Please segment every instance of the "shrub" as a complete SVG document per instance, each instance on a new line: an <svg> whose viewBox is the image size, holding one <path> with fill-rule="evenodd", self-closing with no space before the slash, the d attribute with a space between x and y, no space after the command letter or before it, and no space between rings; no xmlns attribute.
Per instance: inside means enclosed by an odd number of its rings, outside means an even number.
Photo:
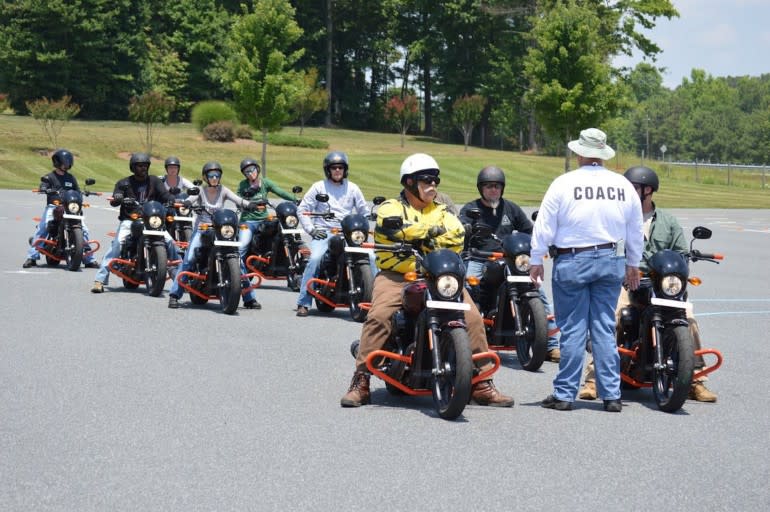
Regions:
<svg viewBox="0 0 770 512"><path fill-rule="evenodd" d="M8 94L2 93L0 93L0 113L2 113L10 107L10 102L8 96Z"/></svg>
<svg viewBox="0 0 770 512"><path fill-rule="evenodd" d="M54 101L45 97L41 99L26 102L26 105L32 117L38 122L54 148L58 146L57 140L62 127L80 112L80 106L71 102L71 96L65 95L61 99Z"/></svg>
<svg viewBox="0 0 770 512"><path fill-rule="evenodd" d="M191 122L199 132L203 132L205 127L213 123L223 121L228 121L234 124L238 122L237 114L226 102L215 100L207 100L199 103L194 106L191 113Z"/></svg>
<svg viewBox="0 0 770 512"><path fill-rule="evenodd" d="M205 126L202 131L204 140L220 142L233 142L235 138L234 133L234 124L230 121L218 121Z"/></svg>
<svg viewBox="0 0 770 512"><path fill-rule="evenodd" d="M131 98L128 108L129 118L132 122L138 123L144 125L144 135L143 140L146 152L151 155L152 151L155 125L160 124L168 124L170 115L175 106L175 100L159 91L150 91L140 96L135 96Z"/></svg>
<svg viewBox="0 0 770 512"><path fill-rule="evenodd" d="M253 135L252 130L248 125L240 125L236 126L234 130L234 134L236 138L245 139L253 139Z"/></svg>

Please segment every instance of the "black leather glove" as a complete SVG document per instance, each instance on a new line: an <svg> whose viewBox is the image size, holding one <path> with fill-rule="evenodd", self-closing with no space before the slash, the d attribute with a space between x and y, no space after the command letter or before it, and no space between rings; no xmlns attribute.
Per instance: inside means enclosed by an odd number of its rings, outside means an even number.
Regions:
<svg viewBox="0 0 770 512"><path fill-rule="evenodd" d="M313 228L313 229L310 234L311 237L315 240L321 240L326 239L328 235L326 231L326 230L318 228Z"/></svg>
<svg viewBox="0 0 770 512"><path fill-rule="evenodd" d="M192 208L192 202L189 200L184 200L183 203L182 203L185 208L190 209Z"/></svg>
<svg viewBox="0 0 770 512"><path fill-rule="evenodd" d="M446 233L446 228L443 226L434 226L428 229L428 236L431 238L435 238Z"/></svg>

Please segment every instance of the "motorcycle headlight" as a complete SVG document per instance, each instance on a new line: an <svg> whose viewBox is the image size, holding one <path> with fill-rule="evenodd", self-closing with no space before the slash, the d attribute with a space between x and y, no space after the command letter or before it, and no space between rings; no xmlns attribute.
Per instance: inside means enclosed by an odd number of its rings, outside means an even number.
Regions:
<svg viewBox="0 0 770 512"><path fill-rule="evenodd" d="M365 242L367 238L367 234L363 231L359 230L351 231L350 238L352 243L356 245L360 245Z"/></svg>
<svg viewBox="0 0 770 512"><path fill-rule="evenodd" d="M438 276L436 282L437 294L444 299L451 299L456 296L460 288L460 283L456 276L448 274Z"/></svg>
<svg viewBox="0 0 770 512"><path fill-rule="evenodd" d="M661 290L663 294L670 297L674 297L680 294L683 288L684 283L681 278L675 275L667 275L662 278L661 283Z"/></svg>
<svg viewBox="0 0 770 512"><path fill-rule="evenodd" d="M78 214L80 210L80 205L76 202L69 202L71 203L67 203L67 209L70 214Z"/></svg>
<svg viewBox="0 0 770 512"><path fill-rule="evenodd" d="M527 254L520 254L515 257L514 265L515 264L516 271L520 272L525 273L529 272L530 266L530 256Z"/></svg>
<svg viewBox="0 0 770 512"><path fill-rule="evenodd" d="M220 227L220 233L221 237L227 240L234 238L235 234L236 231L234 226L230 225L224 225Z"/></svg>
<svg viewBox="0 0 770 512"><path fill-rule="evenodd" d="M182 216L189 216L190 214L190 208L184 207L186 206L181 206L179 209L179 214Z"/></svg>
<svg viewBox="0 0 770 512"><path fill-rule="evenodd" d="M155 215L152 216L150 216L148 220L148 224L151 229L157 229L161 227L163 223L162 217Z"/></svg>
<svg viewBox="0 0 770 512"><path fill-rule="evenodd" d="M288 215L290 216L286 216L285 221L286 226L289 228L295 228L298 224L298 219L297 217L293 215Z"/></svg>

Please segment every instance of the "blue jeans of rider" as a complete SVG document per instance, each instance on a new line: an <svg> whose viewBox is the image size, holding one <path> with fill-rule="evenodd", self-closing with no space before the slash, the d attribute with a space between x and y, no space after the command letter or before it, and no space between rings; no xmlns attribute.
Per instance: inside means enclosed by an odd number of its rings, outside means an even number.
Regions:
<svg viewBox="0 0 770 512"><path fill-rule="evenodd" d="M110 273L108 267L110 260L120 257L122 243L130 234L130 228L133 220L122 220L119 225L108 252L103 256L100 267L95 276L95 281L101 282L104 286L108 284ZM170 235L166 232L165 239L168 256L169 260L177 260L179 256L176 246ZM171 269L172 278L176 276L176 271Z"/></svg>
<svg viewBox="0 0 770 512"><path fill-rule="evenodd" d="M309 308L312 304L312 297L307 290L307 284L309 280L317 276L317 272L320 262L328 248L329 240L329 236L325 239L321 240L311 240L309 248L311 253L303 274L296 306L302 306ZM370 267L374 276L376 276L377 272L375 261L374 253L369 253Z"/></svg>
<svg viewBox="0 0 770 512"><path fill-rule="evenodd" d="M582 371L588 331L591 333L592 349L596 367L597 395L604 400L620 399L619 357L615 339L615 308L625 274L625 257L615 255L615 249L601 249L557 256L553 266L552 285L557 323L561 331L561 357L558 373L553 382L553 396L559 400L572 402L576 399Z"/></svg>
<svg viewBox="0 0 770 512"><path fill-rule="evenodd" d="M46 238L48 234L47 229L48 222L52 221L53 215L54 205L47 205L42 214L35 233L32 240L34 241L41 238ZM34 244L30 246L27 254L27 258L37 261L40 257L40 254ZM87 227L84 222L82 225L84 242L89 242L89 232ZM94 260L93 254L84 257L83 262L88 263Z"/></svg>
<svg viewBox="0 0 770 512"><path fill-rule="evenodd" d="M182 265L178 272L188 271L193 267L196 262L197 252L201 245L201 232L196 229L187 249ZM174 279L172 286L170 290L170 295L178 299L184 295L184 289L180 284L180 280L188 281L184 276L180 276L178 279ZM244 304L245 303L256 299L254 290L251 290L242 296ZM243 280L241 284L243 290L249 286L249 281ZM242 258L240 261L241 273L245 273L245 269Z"/></svg>
<svg viewBox="0 0 770 512"><path fill-rule="evenodd" d="M559 338L556 333L558 333L557 325L553 316L553 309L545 293L544 289L541 286L538 290L542 301L545 307L546 313L549 318L547 324L547 331L554 334L548 336L547 345L547 349L548 351L559 348ZM470 260L466 262L466 277L472 276L481 278L485 263L480 261Z"/></svg>

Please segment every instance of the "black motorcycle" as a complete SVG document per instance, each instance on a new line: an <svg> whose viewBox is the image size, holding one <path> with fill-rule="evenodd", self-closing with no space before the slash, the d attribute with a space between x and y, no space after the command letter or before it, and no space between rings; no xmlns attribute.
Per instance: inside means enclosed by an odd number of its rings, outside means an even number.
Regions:
<svg viewBox="0 0 770 512"><path fill-rule="evenodd" d="M120 257L112 259L108 264L108 269L122 279L124 287L128 289L135 289L144 283L149 296L156 297L161 295L164 288L167 275L169 262L168 253L165 240L166 230L165 220L168 207L157 201L147 201L139 204L135 199L126 197L122 201L123 206L135 209L130 215L132 221L130 227L130 233L121 244ZM171 264L179 264L177 260Z"/></svg>
<svg viewBox="0 0 770 512"><path fill-rule="evenodd" d="M328 248L319 265L318 277L310 279L307 284L308 291L315 299L316 307L320 312L327 313L337 308L348 308L353 319L362 323L366 318L371 299L374 279L370 259L373 249L362 247L369 239L369 220L365 215L355 213L347 215L342 219L340 231L330 237ZM316 199L320 202L328 202L327 194L319 194ZM380 205L385 199L382 195L373 199L374 205ZM333 216L331 212L312 215Z"/></svg>
<svg viewBox="0 0 770 512"><path fill-rule="evenodd" d="M546 309L538 290L529 277L531 242L531 235L520 232L511 233L499 241L502 247L502 252L483 251L472 247L476 239L497 238L487 226L475 222L466 231L466 257L487 260L483 270L482 278L475 284L479 287L473 291L482 315L490 349L500 351L515 351L522 368L528 371L537 371L545 360L548 340ZM472 210L468 216L474 217Z"/></svg>
<svg viewBox="0 0 770 512"><path fill-rule="evenodd" d="M430 240L390 244L365 244L373 249L393 252L406 258L414 255L417 261L417 272L405 274L405 280L412 281L403 288L401 308L392 316L393 334L383 349L372 352L366 359L367 368L374 375L385 381L387 390L393 394L432 395L436 411L441 418L454 419L460 415L469 401L473 383L489 378L499 367L499 357L493 351L472 355L463 313L471 307L463 302L465 269L461 256L448 249L429 251ZM495 363L493 368L474 377L474 361L487 359ZM383 218L383 228L396 231L402 228L404 222L400 217ZM357 357L359 342L354 341L350 352Z"/></svg>
<svg viewBox="0 0 770 512"><path fill-rule="evenodd" d="M249 272L245 277L258 279L254 287L260 286L262 280L286 280L288 288L294 291L299 291L302 276L308 261L309 251L302 240L303 231L299 226L299 221L296 201L283 201L273 208L276 214L261 222L258 232L253 237L244 263ZM269 201L263 199L254 201L258 209L272 207ZM302 187L296 186L291 189L294 194L302 193Z"/></svg>
<svg viewBox="0 0 770 512"><path fill-rule="evenodd" d="M212 216L213 222L209 224L201 224L197 227L201 234L201 242L195 261L195 266L189 271L178 272L177 278L181 286L190 293L190 297L193 304L201 305L218 298L222 311L226 314L234 314L237 310L241 296L241 277L238 235L239 227L238 215L234 210L222 209L214 212ZM186 276L187 282L181 279Z"/></svg>
<svg viewBox="0 0 770 512"><path fill-rule="evenodd" d="M621 377L624 388L652 387L654 398L660 410L667 412L674 412L680 409L687 398L692 383L696 356L711 354L717 357L717 364L698 372L698 377L713 372L721 365L722 357L718 351L711 349L695 350L695 343L691 334L687 318L688 298L687 284L700 285L700 278L689 276L689 263L702 260L716 263L724 257L718 254L706 254L692 248L693 239L709 239L712 233L709 229L700 226L693 229L689 253L684 254L671 250L658 251L646 261L650 272L641 279L641 283L637 290L629 291L630 305L621 309L618 337L618 350L621 356Z"/></svg>
<svg viewBox="0 0 770 512"><path fill-rule="evenodd" d="M92 254L98 250L99 246L98 241L89 241L86 245L84 241L83 230L84 210L83 196L100 195L84 188L83 192L72 189L61 189L50 202L54 206L52 219L47 223L47 237L31 241L36 247L38 251L44 255L49 266L57 266L61 261L65 261L67 269L71 271L77 271L80 267L83 257L87 254ZM95 184L95 180L90 178L85 181L86 187ZM49 184L49 179L45 176L41 179L44 185ZM44 187L33 192L47 193ZM45 222L44 218L39 222Z"/></svg>
<svg viewBox="0 0 770 512"><path fill-rule="evenodd" d="M192 195L197 195L198 191L197 187L186 192L181 191L178 187L172 187L168 192L174 196L174 204L169 206L166 213L166 228L176 245L182 256L192 238L194 217L191 208L185 205L185 201ZM199 180L195 180L199 184Z"/></svg>

